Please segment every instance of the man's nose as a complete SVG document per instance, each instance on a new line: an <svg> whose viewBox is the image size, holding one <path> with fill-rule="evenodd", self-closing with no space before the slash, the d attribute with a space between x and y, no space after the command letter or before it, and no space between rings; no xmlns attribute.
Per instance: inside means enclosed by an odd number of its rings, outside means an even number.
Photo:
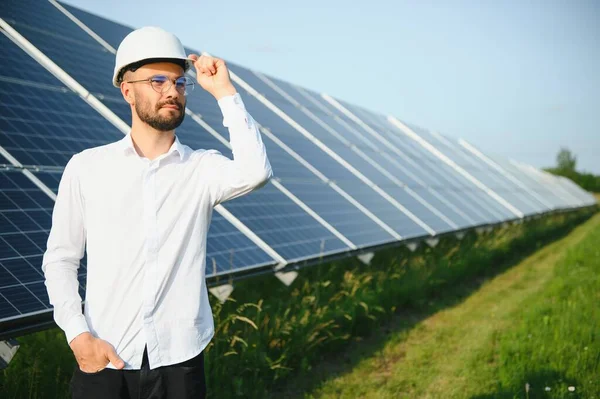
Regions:
<svg viewBox="0 0 600 399"><path fill-rule="evenodd" d="M183 95L177 90L175 82L174 84L172 81L171 84L169 88L166 92L163 93L164 96L168 98L178 99Z"/></svg>

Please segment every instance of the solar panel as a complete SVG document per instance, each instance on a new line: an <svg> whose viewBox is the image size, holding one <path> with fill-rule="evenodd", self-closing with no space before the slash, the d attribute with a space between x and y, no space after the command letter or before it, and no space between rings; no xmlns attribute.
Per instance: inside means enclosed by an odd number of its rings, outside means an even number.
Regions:
<svg viewBox="0 0 600 399"><path fill-rule="evenodd" d="M70 5L63 2L57 2L70 13L82 22L93 31L97 34L101 36L101 38L114 48L116 49L125 36L131 32L132 28L116 22L95 15Z"/></svg>
<svg viewBox="0 0 600 399"><path fill-rule="evenodd" d="M453 171L453 175L466 182L473 188L474 183L462 173L467 173L470 177L475 179L477 183L474 189L469 192L469 196L477 200L476 204L482 204L484 210L493 213L495 217L501 220L507 220L520 217L521 213L511 203L500 197L486 185L482 185L484 182L479 181L469 170L466 170L460 165L448 167ZM398 138L402 141L409 142L412 146L419 147L423 147L420 143L408 137L397 128L388 129L389 134ZM410 124L403 122L408 127L425 142L431 144L431 140L427 140L429 132L426 130ZM445 153L436 147L436 150L445 157ZM388 126L392 125L386 121Z"/></svg>
<svg viewBox="0 0 600 399"><path fill-rule="evenodd" d="M471 153L467 153L459 144L450 139L439 134L433 134L423 129L421 133L423 138L433 144L436 148L462 167L479 180L504 198L526 215L531 215L549 210L536 199L530 196L526 191L522 189L490 167Z"/></svg>
<svg viewBox="0 0 600 399"><path fill-rule="evenodd" d="M57 9L49 3L45 2L37 8L22 6L19 15L21 19L15 25L22 34L87 89L99 95L100 99L123 120L128 122L131 118L129 107L120 97L120 92L110 84L114 62L114 55L109 52ZM231 152L224 144L208 133L188 116L177 130L177 134L181 141L193 148L217 149L227 156L231 156ZM188 98L189 108L201 115L202 119L208 122L214 130L219 131L227 137L223 131L221 112L213 98L200 89L194 91ZM287 236L282 229L281 234L261 238L271 246L280 246L284 244L296 254L320 244L324 232L317 237L306 235L300 230L293 244L280 241ZM290 199L282 200L265 209L263 224L271 226L276 233L279 227L271 220L267 220L273 215L284 215L287 208L283 206L284 202L289 207L297 207ZM306 213L297 213L297 221L301 221L303 226L311 226L313 231L324 229L316 220ZM242 207L261 206L253 196L246 196L233 200ZM60 28L61 34L52 34L51 30L56 24L69 26ZM39 24L34 29L26 23L30 17L37 20ZM304 252L304 258L317 257L320 252ZM83 69L81 66L81 59L92 60ZM328 243L338 240L329 231ZM315 242L313 246L305 244L311 241ZM63 51L67 45L71 52ZM39 18L40 13L45 18ZM68 37L61 36L68 33ZM344 245L343 250L348 248Z"/></svg>
<svg viewBox="0 0 600 399"><path fill-rule="evenodd" d="M506 163L507 167L512 167L519 176L523 179L528 179L531 184L537 187L538 192L545 193L549 199L553 200L556 209L567 209L585 204L587 205L595 203L595 200L591 194L587 193L577 186L570 190L561 184L558 178L547 173L538 170L530 166L516 163L509 162L502 160L497 161ZM587 198L589 201L580 202L580 198Z"/></svg>
<svg viewBox="0 0 600 399"><path fill-rule="evenodd" d="M324 182L315 178L301 178L285 177L281 179L285 187L295 194L314 211L323 218L354 244L359 248L380 245L396 241L396 239L377 224L364 213Z"/></svg>
<svg viewBox="0 0 600 399"><path fill-rule="evenodd" d="M115 129L106 119L89 107L78 95L57 85L52 86L48 85L41 86L31 82L3 81L0 87L0 101L3 105L0 111L0 129L3 133L0 139L0 144L24 165L64 166L73 154L88 148L108 143L122 138L122 134ZM3 35L0 42L4 42Z"/></svg>
<svg viewBox="0 0 600 399"><path fill-rule="evenodd" d="M359 126L338 111L325 101L316 93L289 85L288 92L297 92L310 101L302 105L315 106L315 111L319 110L328 115L332 122L345 127L347 131L353 133L352 138L354 145L361 147L362 151L371 154L371 158L376 158L379 164L383 166L386 170L390 171L410 189L451 219L459 228L463 228L484 223L485 219L471 211L473 208L465 209L463 200L454 196L452 192L453 187L451 182L442 182L439 174L444 173L444 169L435 164L428 154L420 154L416 152L403 152L396 148L400 155L392 151L389 146L375 139ZM428 163L432 165L430 170ZM285 86L284 81L280 84Z"/></svg>
<svg viewBox="0 0 600 399"><path fill-rule="evenodd" d="M309 114L317 118L342 136L338 142L345 142L345 146L334 144L337 153L348 153L348 147L376 165L377 169L376 173L370 168L358 167L362 171L367 172L370 178L381 186L386 187L386 191L395 191L397 196L413 210L429 225L441 232L448 228L448 223L433 214L430 210L425 209L422 203L428 204L437 210L451 222L454 229L461 229L475 224L475 222L459 211L456 206L432 190L427 190L423 184L418 181L413 166L396 157L385 149L365 137L358 129L337 116L329 110L318 94L275 78L256 73L262 80L266 79L279 88ZM403 187L406 193L397 191L397 187ZM407 194L412 197L407 199Z"/></svg>
<svg viewBox="0 0 600 399"><path fill-rule="evenodd" d="M525 172L507 160L485 154L483 154L484 159L489 162L492 166L501 168L506 176L520 185L529 195L537 200L541 205L541 212L562 208L571 206L562 198L549 186L541 183L529 173ZM465 146L473 151L479 151L471 145L463 143Z"/></svg>
<svg viewBox="0 0 600 399"><path fill-rule="evenodd" d="M464 147L464 151L468 151L477 156L489 166L489 167L502 174L509 180L514 183L527 192L530 197L535 199L539 206L538 212L544 212L555 209L556 207L551 198L555 195L543 187L539 187L526 176L522 173L517 171L516 168L507 161L503 159L501 160L495 159L488 154L484 154L470 144L463 141L459 144Z"/></svg>
<svg viewBox="0 0 600 399"><path fill-rule="evenodd" d="M292 149L302 158L334 182L353 198L374 214L381 220L385 220L397 233L406 238L428 235L425 229L412 220L392 204L339 163L323 152L320 148L300 134L279 116L272 112L264 112L265 106L253 96L245 96L244 101L251 114L257 115L257 119L262 125L270 130L279 140ZM243 79L248 77L251 73L243 68L229 63L230 67L234 73L241 75ZM248 84L253 85L257 83L249 78Z"/></svg>
<svg viewBox="0 0 600 399"><path fill-rule="evenodd" d="M234 67L233 70L239 74L248 83L294 120L307 130L336 154L340 156L354 168L396 200L402 204L414 215L438 233L457 228L457 224L442 213L417 193L408 189L396 178L394 169L388 170L381 165L379 154L373 152L365 151L362 147L354 145L351 134L346 131L343 126L335 126L327 115L317 110L304 108L288 91L283 91L273 83L274 79L270 80L266 76L254 74L253 72L240 67ZM282 84L281 80L275 83ZM296 131L296 136L300 135Z"/></svg>
<svg viewBox="0 0 600 399"><path fill-rule="evenodd" d="M330 187L326 185L300 163L267 137L263 136L269 158L274 169L278 180L286 188L356 245L360 247L383 244L395 239L355 206ZM227 129L222 126L222 116L211 95L198 88L188 98L187 107L203 120L222 137L228 137ZM99 18L70 6L63 5L72 13L112 46L117 47L123 37L130 33L130 28ZM257 198L236 200L235 207L252 209L256 207ZM271 114L264 106L259 106L252 114L260 123L264 114ZM326 237L314 235L317 240L307 245L320 247L323 239L329 242L335 242L332 236ZM230 154L229 150L216 141L212 141L204 147L216 148L225 154ZM278 240L270 243L274 246L286 245L280 239L288 235L276 235ZM321 231L319 227L303 219L303 224L313 230ZM245 99L251 95L239 88ZM307 237L299 237L305 242L311 242ZM225 204L226 208L231 208L233 204ZM199 52L188 48L188 52ZM290 206L288 201L281 204Z"/></svg>
<svg viewBox="0 0 600 399"><path fill-rule="evenodd" d="M596 203L596 200L593 194L586 192L573 182L569 179L561 176L555 176L558 180L560 185L567 191L579 200L576 202L572 203L572 207L584 206L588 206Z"/></svg>
<svg viewBox="0 0 600 399"><path fill-rule="evenodd" d="M368 135L369 139L381 146L382 144L393 156L400 157L404 163L411 166L411 175L427 187L440 192L441 196L451 202L455 208L465 215L477 225L492 223L507 219L505 212L496 208L497 204L490 205L488 200L480 190L458 173L422 147L413 142L409 138L400 136L392 131L393 127L388 123L385 117L338 100L341 104L351 112L361 123L357 122L327 103L323 102L331 112L346 123L357 127L362 132Z"/></svg>
<svg viewBox="0 0 600 399"><path fill-rule="evenodd" d="M506 170L508 170L518 177L531 190L548 202L553 210L565 208L569 206L569 202L567 201L558 194L547 184L543 184L530 174L520 169L508 161L494 157L493 160L501 165Z"/></svg>
<svg viewBox="0 0 600 399"><path fill-rule="evenodd" d="M228 221L221 215L214 211L207 239L206 270L206 276L210 278L219 275L229 274L236 271L252 268L262 268L270 265L274 266L276 263L271 257Z"/></svg>
<svg viewBox="0 0 600 399"><path fill-rule="evenodd" d="M314 255L327 255L347 250L348 246L341 241L320 224L314 223L314 219L306 217L306 213L272 185L267 185L253 194L254 201L231 201L227 209L231 212L254 232L264 240L284 258L292 262L307 259L307 254ZM279 211L273 214L274 209Z"/></svg>
<svg viewBox="0 0 600 399"><path fill-rule="evenodd" d="M477 198L477 203L482 203L484 209L492 213L501 220L512 219L520 215L519 210L509 208L513 205L502 199L492 198L489 194L489 185L482 189L476 189L470 192L474 198ZM396 128L387 130L391 137L395 136L400 141L414 148L421 147L421 144L416 142L410 138L406 137ZM407 126L424 141L431 144L431 140L427 140L430 133L426 130L410 124L403 122ZM449 169L454 169L453 176L458 176L460 180L467 181L472 188L473 182L468 180L465 176L461 174L459 170L449 167ZM479 184L484 183L471 173L467 173L477 180ZM446 156L444 151L436 147L437 151ZM465 172L472 172L470 169ZM458 165L459 169L463 165Z"/></svg>
<svg viewBox="0 0 600 399"><path fill-rule="evenodd" d="M405 123L411 129L425 139L434 144L437 149L442 152L466 170L504 198L506 198L511 204L515 204L525 210L524 215L530 215L545 212L552 208L538 196L534 195L528 190L519 185L515 185L514 181L510 179L504 174L484 163L483 160L475 156L457 143L456 141L444 136L437 134L433 134L424 129ZM492 202L490 197L484 197L490 206L495 206L498 211L499 204ZM567 207L580 206L575 203L570 203ZM584 192L580 188L578 192ZM395 131L396 136L399 131ZM504 168L502 172L507 172ZM537 170L536 173L542 173Z"/></svg>
<svg viewBox="0 0 600 399"><path fill-rule="evenodd" d="M0 306L0 322L18 316L25 316L50 309L41 266L42 259L51 225L51 219L54 203L50 196L37 187L22 171L14 169L0 171L0 296L2 300ZM82 293L86 274L86 261L85 256L78 271L80 283L80 293ZM56 176L44 176L44 180L57 180Z"/></svg>

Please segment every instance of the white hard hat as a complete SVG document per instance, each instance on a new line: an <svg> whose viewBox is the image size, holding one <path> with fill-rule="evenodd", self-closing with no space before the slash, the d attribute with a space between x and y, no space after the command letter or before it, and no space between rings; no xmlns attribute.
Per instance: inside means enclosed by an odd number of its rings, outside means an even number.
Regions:
<svg viewBox="0 0 600 399"><path fill-rule="evenodd" d="M125 66L142 61L152 61L156 62L167 61L174 61L181 62L186 72L192 65L193 61L187 58L182 44L176 36L158 27L143 27L128 34L122 41L117 49L115 67L113 77L113 85L120 88L121 72Z"/></svg>

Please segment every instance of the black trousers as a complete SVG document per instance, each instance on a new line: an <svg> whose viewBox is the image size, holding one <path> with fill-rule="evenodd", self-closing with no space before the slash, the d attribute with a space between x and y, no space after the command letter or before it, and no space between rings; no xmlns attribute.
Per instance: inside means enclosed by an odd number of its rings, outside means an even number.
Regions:
<svg viewBox="0 0 600 399"><path fill-rule="evenodd" d="M148 362L147 349L145 348L143 356L141 370L118 370L106 368L96 373L85 373L76 365L70 384L73 399L187 399L206 398L206 388L203 352L197 356L184 362L150 370Z"/></svg>

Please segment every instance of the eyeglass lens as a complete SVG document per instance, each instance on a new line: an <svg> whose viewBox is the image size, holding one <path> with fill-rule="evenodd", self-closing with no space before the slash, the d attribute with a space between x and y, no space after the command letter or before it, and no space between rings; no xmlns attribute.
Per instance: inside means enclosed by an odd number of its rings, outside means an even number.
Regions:
<svg viewBox="0 0 600 399"><path fill-rule="evenodd" d="M162 75L157 75L150 78L151 85L158 93L163 93L169 90L173 81L166 76ZM193 83L186 77L179 77L175 82L176 89L180 92L186 94L193 89Z"/></svg>

